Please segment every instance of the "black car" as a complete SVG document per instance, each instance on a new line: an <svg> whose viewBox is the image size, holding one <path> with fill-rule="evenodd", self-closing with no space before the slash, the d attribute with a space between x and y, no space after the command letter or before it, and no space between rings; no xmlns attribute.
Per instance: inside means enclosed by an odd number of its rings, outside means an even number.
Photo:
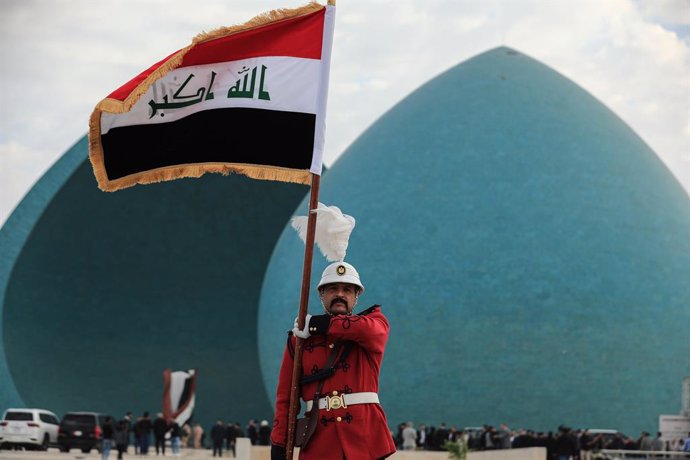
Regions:
<svg viewBox="0 0 690 460"><path fill-rule="evenodd" d="M70 412L65 415L60 423L58 437L58 446L61 452L67 452L72 448L80 448L84 453L88 453L91 449L96 448L100 453L102 446L102 427L107 416L106 414L91 412Z"/></svg>

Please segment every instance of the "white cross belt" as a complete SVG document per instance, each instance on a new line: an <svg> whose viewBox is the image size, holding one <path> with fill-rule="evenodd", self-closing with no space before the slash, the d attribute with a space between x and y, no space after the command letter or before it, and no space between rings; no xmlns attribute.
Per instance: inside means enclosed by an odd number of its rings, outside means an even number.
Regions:
<svg viewBox="0 0 690 460"><path fill-rule="evenodd" d="M319 401L319 409L325 409L328 411L332 409L346 408L351 405L371 403L379 403L378 394L373 392L364 392L344 394L338 394L335 390L332 395L320 398ZM306 410L307 412L311 410L313 405L313 401L306 401Z"/></svg>

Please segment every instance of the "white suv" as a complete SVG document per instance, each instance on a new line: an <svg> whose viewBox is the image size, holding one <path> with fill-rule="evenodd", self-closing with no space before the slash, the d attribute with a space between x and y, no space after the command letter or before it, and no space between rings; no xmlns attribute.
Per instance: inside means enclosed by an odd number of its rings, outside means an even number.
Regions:
<svg viewBox="0 0 690 460"><path fill-rule="evenodd" d="M57 444L58 434L59 420L55 414L49 411L38 409L7 409L4 414L0 424L0 447L14 447L37 448L45 450L50 446Z"/></svg>

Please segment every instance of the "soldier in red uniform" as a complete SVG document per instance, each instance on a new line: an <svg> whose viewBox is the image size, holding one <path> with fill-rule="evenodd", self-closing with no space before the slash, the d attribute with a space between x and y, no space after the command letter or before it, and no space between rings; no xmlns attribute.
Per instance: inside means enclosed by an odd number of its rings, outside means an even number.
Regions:
<svg viewBox="0 0 690 460"><path fill-rule="evenodd" d="M302 366L303 376L318 374L326 365L329 355L338 342L352 345L340 347L341 351L335 359L335 372L324 380L317 414L318 425L307 445L300 450L300 460L378 460L392 455L396 449L382 408L378 400L379 373L389 332L389 323L377 304L359 314L351 313L364 287L354 266L344 262L335 262L325 269L318 287L320 299L327 314L307 316L304 330L299 330L296 325L289 337L280 370L277 392L274 426L271 437L272 447L271 460L285 459L290 391L295 335L304 339ZM301 384L301 397L307 411L312 410L312 400L319 381Z"/></svg>

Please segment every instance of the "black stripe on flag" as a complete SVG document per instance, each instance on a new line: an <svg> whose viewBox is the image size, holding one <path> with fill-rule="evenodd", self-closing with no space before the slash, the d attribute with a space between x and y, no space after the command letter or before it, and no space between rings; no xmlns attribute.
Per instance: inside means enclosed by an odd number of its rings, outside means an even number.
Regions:
<svg viewBox="0 0 690 460"><path fill-rule="evenodd" d="M185 378L184 387L182 393L177 401L173 401L176 405L174 409L175 411L179 411L180 408L187 404L190 400L192 396L192 384L194 377L190 376L190 377Z"/></svg>
<svg viewBox="0 0 690 460"><path fill-rule="evenodd" d="M106 173L110 180L163 167L200 163L235 163L282 167L301 170L310 169L314 145L315 114L244 108L223 108L198 112L173 122L112 128L109 132L101 137Z"/></svg>

